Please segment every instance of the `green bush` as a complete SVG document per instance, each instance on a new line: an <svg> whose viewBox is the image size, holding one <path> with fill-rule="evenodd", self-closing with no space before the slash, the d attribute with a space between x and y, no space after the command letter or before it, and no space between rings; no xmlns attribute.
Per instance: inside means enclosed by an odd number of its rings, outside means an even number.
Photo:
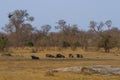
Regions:
<svg viewBox="0 0 120 80"><path fill-rule="evenodd" d="M7 42L7 38L5 37L0 37L0 51L4 51L4 49L6 46Z"/></svg>
<svg viewBox="0 0 120 80"><path fill-rule="evenodd" d="M32 47L34 46L33 42L29 42L28 41L27 46Z"/></svg>

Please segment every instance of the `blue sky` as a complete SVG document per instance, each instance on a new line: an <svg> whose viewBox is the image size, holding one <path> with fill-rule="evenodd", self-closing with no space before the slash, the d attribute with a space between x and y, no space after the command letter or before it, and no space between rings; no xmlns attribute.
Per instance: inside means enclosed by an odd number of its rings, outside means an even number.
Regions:
<svg viewBox="0 0 120 80"><path fill-rule="evenodd" d="M34 17L35 17L35 21L31 23L36 27L39 28L43 25L48 24L53 26L53 28L56 24L57 26L56 22L61 19L64 19L69 24L79 24L77 25L81 28L79 29L87 30L88 28L89 22L92 20L99 22L101 21L112 20L113 24L113 26L118 27L120 26L120 0L1 0L0 3L0 28L3 27L4 27L4 25L8 23L8 19L7 17L8 13L13 11L17 9L27 10L30 15Z"/></svg>

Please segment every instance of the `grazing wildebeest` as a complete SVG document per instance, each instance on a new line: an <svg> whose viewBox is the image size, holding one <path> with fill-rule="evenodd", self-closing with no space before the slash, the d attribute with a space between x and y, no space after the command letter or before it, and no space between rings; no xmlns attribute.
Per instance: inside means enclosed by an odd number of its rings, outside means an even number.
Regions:
<svg viewBox="0 0 120 80"><path fill-rule="evenodd" d="M55 58L55 56L50 54L46 54L46 57L51 58Z"/></svg>
<svg viewBox="0 0 120 80"><path fill-rule="evenodd" d="M39 57L32 55L32 57L31 55L32 59L38 60L39 58Z"/></svg>
<svg viewBox="0 0 120 80"><path fill-rule="evenodd" d="M83 55L81 54L76 54L76 57L79 58L83 58Z"/></svg>
<svg viewBox="0 0 120 80"><path fill-rule="evenodd" d="M74 55L73 54L69 54L69 58L74 58Z"/></svg>
<svg viewBox="0 0 120 80"><path fill-rule="evenodd" d="M61 54L57 54L56 57L57 58L65 58L65 56Z"/></svg>

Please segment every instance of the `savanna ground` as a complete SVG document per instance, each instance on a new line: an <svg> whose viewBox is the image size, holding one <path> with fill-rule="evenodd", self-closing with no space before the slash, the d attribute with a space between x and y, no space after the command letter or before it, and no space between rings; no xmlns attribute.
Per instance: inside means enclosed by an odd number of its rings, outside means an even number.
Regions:
<svg viewBox="0 0 120 80"><path fill-rule="evenodd" d="M33 49L29 48L23 48L25 49L17 48L12 49L14 48L10 49L9 53L13 55L11 57L5 56L1 56L0 59L0 80L120 80L120 76L100 76L88 74L81 73L75 72L53 72L51 71L52 69L68 67L81 66L101 65L110 65L120 67L120 51L117 49L112 50L111 53L104 53L103 50L97 51L93 50L95 49L89 49L92 51L89 51L85 52L84 50L80 49L80 48L75 51L73 51L69 49L63 50L51 49L47 50L39 49L38 52L34 52ZM64 59L49 59L45 57L45 54L48 53L55 55L57 53L61 53L65 55L67 57ZM84 58L85 59L69 59L68 56L69 53L75 54L79 53L83 54ZM40 57L40 60L32 60L30 56L32 55L35 55Z"/></svg>

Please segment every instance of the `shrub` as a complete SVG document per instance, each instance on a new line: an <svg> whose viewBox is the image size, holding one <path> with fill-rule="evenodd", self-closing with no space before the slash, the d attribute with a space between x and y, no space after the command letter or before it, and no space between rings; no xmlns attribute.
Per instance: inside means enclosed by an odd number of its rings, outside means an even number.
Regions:
<svg viewBox="0 0 120 80"><path fill-rule="evenodd" d="M4 51L5 46L6 48L7 38L5 37L1 37L0 40L0 51Z"/></svg>
<svg viewBox="0 0 120 80"><path fill-rule="evenodd" d="M29 42L28 41L27 46L32 47L34 46L33 42Z"/></svg>

